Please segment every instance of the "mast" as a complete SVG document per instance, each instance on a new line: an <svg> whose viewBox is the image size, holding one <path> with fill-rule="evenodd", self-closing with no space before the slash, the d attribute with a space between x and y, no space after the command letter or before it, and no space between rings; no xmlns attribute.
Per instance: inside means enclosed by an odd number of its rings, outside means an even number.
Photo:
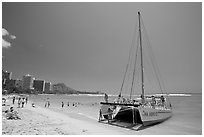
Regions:
<svg viewBox="0 0 204 137"><path fill-rule="evenodd" d="M142 42L141 29L140 16L140 12L138 12L139 22L139 42L140 46L141 58L141 86L142 92L141 99L142 97L142 102L144 102L144 73L143 62L142 47Z"/></svg>

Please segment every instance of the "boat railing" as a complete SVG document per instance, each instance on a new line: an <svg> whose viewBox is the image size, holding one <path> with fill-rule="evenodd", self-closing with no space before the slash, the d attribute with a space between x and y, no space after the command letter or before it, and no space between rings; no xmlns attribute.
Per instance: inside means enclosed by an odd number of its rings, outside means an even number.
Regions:
<svg viewBox="0 0 204 137"><path fill-rule="evenodd" d="M132 106L137 107L141 105L142 104L136 104L122 103L112 103L104 102L100 102L100 104L105 105L111 105L118 106L116 105L123 106Z"/></svg>

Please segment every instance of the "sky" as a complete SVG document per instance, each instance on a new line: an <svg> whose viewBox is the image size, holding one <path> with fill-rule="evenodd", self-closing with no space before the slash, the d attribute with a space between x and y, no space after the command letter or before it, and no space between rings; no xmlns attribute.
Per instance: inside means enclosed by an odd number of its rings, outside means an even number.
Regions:
<svg viewBox="0 0 204 137"><path fill-rule="evenodd" d="M38 79L43 79L55 83L63 82L68 86L77 90L96 91L104 91L108 93L117 93L120 89L127 62L133 36L135 25L137 21L137 12L140 10L146 30L166 88L167 92L180 93L180 92L191 93L202 93L202 3L147 3L140 3L136 2L130 3L38 3L10 3L2 2L2 69L12 72L12 78L17 79L21 79L23 75L28 74L32 75Z"/></svg>

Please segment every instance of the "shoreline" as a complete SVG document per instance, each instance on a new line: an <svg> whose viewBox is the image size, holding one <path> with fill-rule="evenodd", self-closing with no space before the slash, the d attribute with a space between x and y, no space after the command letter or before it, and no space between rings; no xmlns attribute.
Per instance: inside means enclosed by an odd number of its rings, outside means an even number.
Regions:
<svg viewBox="0 0 204 137"><path fill-rule="evenodd" d="M82 102L78 107L71 107L73 106L63 108L57 107L53 104L50 108L45 108L42 104L44 103L38 103L31 99L30 98L27 105L23 108L17 108L17 101L13 106L12 104L12 95L5 103L10 106L2 106L2 110L8 109L12 106L14 107L14 110L17 111L21 120L6 120L3 116L3 111L2 114L2 135L198 135L202 134L202 130L199 125L200 123L201 113L196 113L200 106L196 97L192 101L190 97L185 98L192 103L191 107L187 107L182 109L182 106L187 102L176 99L174 103L178 104L175 109L173 117L166 121L160 124L146 128L147 129L137 131L129 129L111 125L99 123L97 119L98 108L98 104L92 106L92 104L87 105ZM31 104L34 102L36 106L34 109ZM197 102L195 105L194 102Z"/></svg>
<svg viewBox="0 0 204 137"><path fill-rule="evenodd" d="M86 120L85 121L83 117L77 118L79 119L72 118L67 115L66 115L61 112L57 112L57 110L50 109L44 108L40 106L32 107L30 102L23 108L17 108L17 104L11 105L11 100L6 104L10 106L6 106L2 109L7 109L11 106L13 106L15 111L17 111L19 116L22 119L18 120L6 120L6 119L2 117L2 135L95 135L114 134L122 134L122 132L118 133L118 131L109 129L110 128L100 125L102 124L97 124L97 121L92 120L88 119Z"/></svg>

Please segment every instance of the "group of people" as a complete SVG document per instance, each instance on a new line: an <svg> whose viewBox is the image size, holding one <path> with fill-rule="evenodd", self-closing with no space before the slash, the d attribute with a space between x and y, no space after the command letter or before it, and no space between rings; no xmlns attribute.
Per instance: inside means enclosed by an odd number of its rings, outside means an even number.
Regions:
<svg viewBox="0 0 204 137"><path fill-rule="evenodd" d="M118 97L118 99L117 97L114 101L114 103L127 104L133 104L137 102L136 100L131 100L127 98L127 99L122 96L121 95L120 93ZM105 93L104 99L107 104L108 102L108 95Z"/></svg>
<svg viewBox="0 0 204 137"><path fill-rule="evenodd" d="M79 103L73 103L72 105L73 107L77 107L77 104ZM62 108L64 108L64 102L62 102L61 105ZM70 105L69 101L68 103L67 101L67 107L71 106Z"/></svg>
<svg viewBox="0 0 204 137"><path fill-rule="evenodd" d="M21 119L18 115L18 112L13 110L15 109L12 107L10 107L10 109L5 111L6 115L6 119L14 120Z"/></svg>
<svg viewBox="0 0 204 137"><path fill-rule="evenodd" d="M145 104L144 102L144 98L143 100L142 95L141 97L142 101L132 99L126 98L125 98L120 94L119 93L118 98L117 97L114 101L114 103L125 104ZM163 96L157 97L151 96L151 97L152 100L150 102L151 106L155 107L153 106L157 105L164 106L165 104L165 97ZM108 96L105 92L104 99L107 104L108 102ZM155 99L158 98L159 100L159 101Z"/></svg>
<svg viewBox="0 0 204 137"><path fill-rule="evenodd" d="M16 111L14 111L14 105L16 100L18 99L18 106L19 108L21 104L21 108L22 106L23 108L25 103L27 103L28 99L28 98L25 97L21 98L23 97L17 96L19 97L15 96L6 96L8 97L3 97L2 100L2 106L11 106L10 107L9 109L6 107L3 109L2 108L2 112L5 112L1 114L3 114L3 117L4 115L6 119L13 120L22 119L18 116L18 112ZM22 104L22 101L24 98L25 102L24 104L23 102L23 106ZM8 104L6 103L8 98L9 102ZM11 100L11 105L10 102L10 98Z"/></svg>
<svg viewBox="0 0 204 137"><path fill-rule="evenodd" d="M124 96L119 95L118 98L117 97L114 101L114 103L125 104L139 104L140 102L136 100L127 98L122 97Z"/></svg>
<svg viewBox="0 0 204 137"><path fill-rule="evenodd" d="M28 100L28 97L18 97L18 99L14 96L12 100L13 105L14 105L16 100L17 100L18 108L22 107L20 108L22 108L26 105L24 104L27 104Z"/></svg>
<svg viewBox="0 0 204 137"><path fill-rule="evenodd" d="M45 102L45 107L49 107L48 108L50 107L50 102L48 97L47 100ZM62 100L61 104L61 108L64 108L65 104ZM72 105L73 107L77 107L78 103L73 103ZM71 106L69 102L67 102L67 107Z"/></svg>
<svg viewBox="0 0 204 137"><path fill-rule="evenodd" d="M151 106L154 107L157 105L158 106L165 106L165 101L166 103L164 96L158 97L151 96L153 97L150 98L152 98L151 102ZM158 100L155 99L157 98Z"/></svg>

